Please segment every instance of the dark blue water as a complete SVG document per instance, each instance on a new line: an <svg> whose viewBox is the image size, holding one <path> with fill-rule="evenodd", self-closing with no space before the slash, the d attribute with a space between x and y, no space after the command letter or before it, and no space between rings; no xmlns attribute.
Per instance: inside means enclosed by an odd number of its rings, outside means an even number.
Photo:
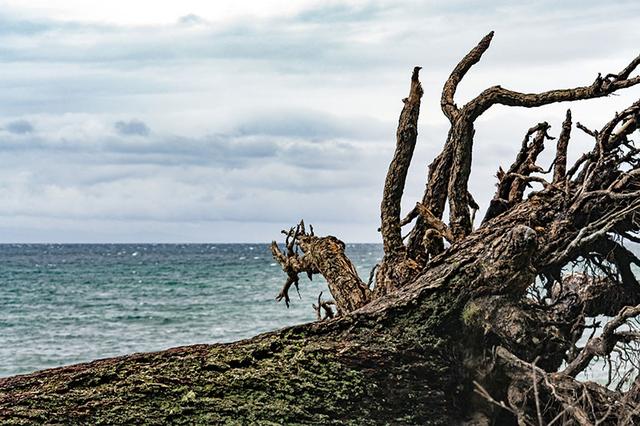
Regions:
<svg viewBox="0 0 640 426"><path fill-rule="evenodd" d="M286 326L315 320L315 314L311 307L321 290L327 296L326 284L318 275L312 282L301 280L301 301L293 292L291 309L274 300L286 277L272 259L267 244L113 245L55 245L0 245L0 376L31 372L40 369L135 352L160 350L179 345L232 341ZM371 244L348 245L347 251L364 280L382 253L382 246Z"/></svg>

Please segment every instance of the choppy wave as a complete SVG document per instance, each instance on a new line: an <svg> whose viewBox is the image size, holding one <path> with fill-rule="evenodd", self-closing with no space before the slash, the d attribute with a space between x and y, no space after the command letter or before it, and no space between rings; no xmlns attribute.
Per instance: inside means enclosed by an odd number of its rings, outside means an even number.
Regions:
<svg viewBox="0 0 640 426"><path fill-rule="evenodd" d="M282 272L272 259L267 245L251 244L212 244L48 245L0 245L0 377L52 367L134 352L160 350L179 345L233 341L266 331L315 319L311 304L326 285L321 278L303 282L300 289L302 300L293 297L291 309L275 302L274 298L284 280ZM367 277L370 269L381 255L381 246L368 244L349 244L347 249L363 277Z"/></svg>

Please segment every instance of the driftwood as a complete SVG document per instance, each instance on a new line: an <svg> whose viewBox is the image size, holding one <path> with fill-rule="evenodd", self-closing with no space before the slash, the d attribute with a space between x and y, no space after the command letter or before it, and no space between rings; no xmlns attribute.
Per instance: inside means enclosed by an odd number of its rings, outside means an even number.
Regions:
<svg viewBox="0 0 640 426"><path fill-rule="evenodd" d="M290 287L299 285L299 274L324 276L334 301L318 299L314 307L319 321L228 345L198 346L108 360L0 380L0 420L7 423L128 423L383 424L626 425L640 422L640 386L637 317L640 312L640 288L633 270L640 261L625 245L640 242L640 156L631 136L639 129L640 100L617 114L598 131L575 124L593 138L593 149L568 165L567 151L574 126L570 112L559 122L554 161L545 167L537 162L546 142L553 139L553 124L540 123L527 130L516 159L506 170L499 169L496 193L480 226L474 230L473 219L479 207L468 190L476 118L496 104L531 108L552 103L603 97L640 83L640 76L632 76L640 62L640 55L619 72L599 76L588 86L525 94L494 85L461 107L454 102L457 86L491 44L491 32L459 62L444 85L440 106L452 125L443 148L429 168L424 196L403 219L400 208L407 172L417 140L417 125L422 93L417 66L413 71L398 126L396 149L386 177L381 206L381 228L384 256L368 284L358 276L342 242L333 236L320 237L301 223L286 232L284 250L274 241L271 251L288 277L277 299L289 304ZM609 383L595 383L580 376L598 358L609 367ZM413 224L405 240L401 228Z"/></svg>

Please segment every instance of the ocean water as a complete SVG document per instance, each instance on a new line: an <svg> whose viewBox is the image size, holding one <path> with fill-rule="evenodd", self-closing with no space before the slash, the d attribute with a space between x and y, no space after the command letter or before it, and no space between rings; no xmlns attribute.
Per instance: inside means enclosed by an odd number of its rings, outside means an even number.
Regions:
<svg viewBox="0 0 640 426"><path fill-rule="evenodd" d="M276 302L275 298L285 280L285 275L272 259L269 246L265 244L107 245L98 244L48 245L0 245L0 376L7 376L101 358L137 352L154 351L182 345L234 341L267 331L315 320L315 313L311 307L321 290L329 297L325 283L319 275L312 282L301 278L300 300L293 289L291 308ZM356 244L347 246L347 251L364 280L382 254L382 246L375 244Z"/></svg>
<svg viewBox="0 0 640 426"><path fill-rule="evenodd" d="M292 301L290 309L274 300L286 278L272 258L268 244L10 244L0 245L0 377L31 372L42 369L137 352L156 351L187 344L226 342L247 338L259 333L315 320L315 313L311 307L321 290L328 299L329 293L321 276L315 276L313 282L301 276L300 299L293 288L290 294ZM367 279L371 269L382 257L382 246L377 244L348 244L347 251L363 279ZM606 382L606 365L600 361L583 377Z"/></svg>

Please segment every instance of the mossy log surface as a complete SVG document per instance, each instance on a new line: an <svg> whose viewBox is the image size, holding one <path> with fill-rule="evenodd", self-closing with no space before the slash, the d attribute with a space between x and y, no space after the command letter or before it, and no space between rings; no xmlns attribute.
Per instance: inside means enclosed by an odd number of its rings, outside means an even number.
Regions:
<svg viewBox="0 0 640 426"><path fill-rule="evenodd" d="M446 339L421 335L424 325L417 325L418 317L398 318L393 329L381 331L387 321L356 324L348 319L295 327L230 344L187 346L154 353L146 353L102 360L0 380L0 421L4 424L185 424L361 424L387 422L397 424L449 424L457 409L452 395L461 391L454 379L459 361L451 358ZM426 302L437 304L438 300Z"/></svg>

